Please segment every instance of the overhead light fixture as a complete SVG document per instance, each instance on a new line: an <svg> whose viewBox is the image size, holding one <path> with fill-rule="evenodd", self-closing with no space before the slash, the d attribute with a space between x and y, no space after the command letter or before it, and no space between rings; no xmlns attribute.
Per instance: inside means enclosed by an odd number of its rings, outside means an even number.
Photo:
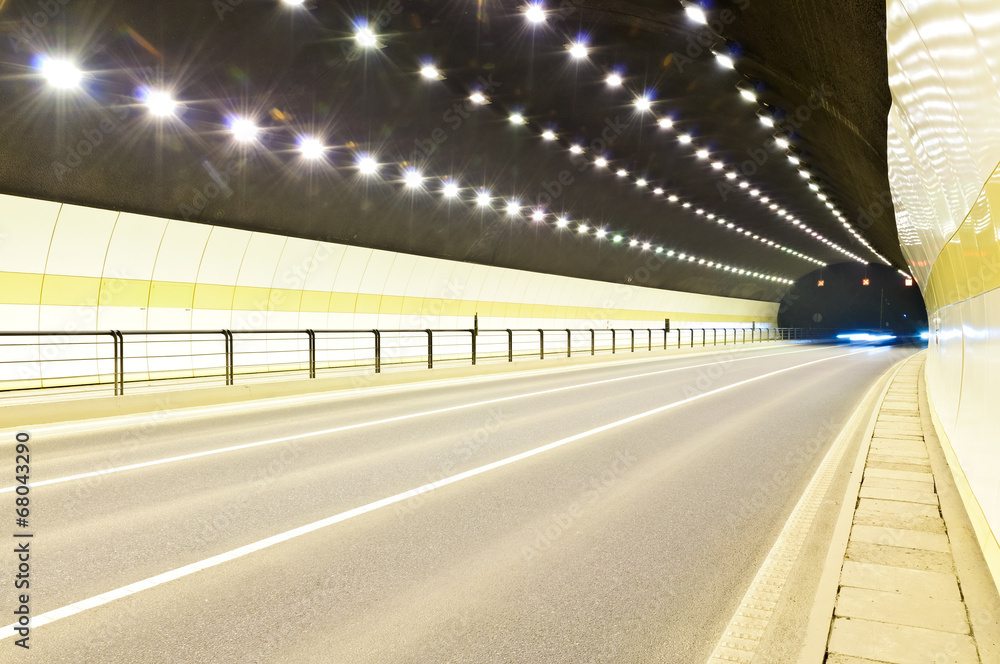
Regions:
<svg viewBox="0 0 1000 664"><path fill-rule="evenodd" d="M634 239L630 240L629 245L632 247L638 246L639 242L637 241L639 240Z"/></svg>
<svg viewBox="0 0 1000 664"><path fill-rule="evenodd" d="M517 125L524 125L526 122L526 118L522 114L518 113L513 113L509 118L510 122Z"/></svg>
<svg viewBox="0 0 1000 664"><path fill-rule="evenodd" d="M547 141L551 141L556 140L557 136L552 130L547 130L542 133L542 138Z"/></svg>
<svg viewBox="0 0 1000 664"><path fill-rule="evenodd" d="M74 63L66 59L43 57L38 64L37 68L48 84L57 89L66 90L77 88L82 81L83 73Z"/></svg>
<svg viewBox="0 0 1000 664"><path fill-rule="evenodd" d="M485 190L480 190L477 194L476 198L477 204L481 207L488 207L491 203L491 196L489 191Z"/></svg>
<svg viewBox="0 0 1000 664"><path fill-rule="evenodd" d="M775 122L773 117L769 114L763 111L757 113L761 123L765 126L771 128L775 127Z"/></svg>
<svg viewBox="0 0 1000 664"><path fill-rule="evenodd" d="M636 181L636 185L640 187L646 187L648 183L646 179L641 178Z"/></svg>
<svg viewBox="0 0 1000 664"><path fill-rule="evenodd" d="M160 118L174 116L178 105L169 92L162 90L157 90L149 88L141 88L139 96L143 103L148 109L151 115Z"/></svg>
<svg viewBox="0 0 1000 664"><path fill-rule="evenodd" d="M716 170L720 170L724 168L724 164L720 161L716 161L711 164L712 168Z"/></svg>
<svg viewBox="0 0 1000 664"><path fill-rule="evenodd" d="M484 105L489 102L488 98L482 93L477 91L473 93L469 96L469 101L476 105Z"/></svg>
<svg viewBox="0 0 1000 664"><path fill-rule="evenodd" d="M616 173L617 176L622 177L626 177L628 174L627 170L623 169L619 169Z"/></svg>
<svg viewBox="0 0 1000 664"><path fill-rule="evenodd" d="M618 234L616 234L611 240L615 243L621 243L624 239L622 235Z"/></svg>
<svg viewBox="0 0 1000 664"><path fill-rule="evenodd" d="M687 133L678 135L678 141L683 144L688 144L692 143L692 137Z"/></svg>
<svg viewBox="0 0 1000 664"><path fill-rule="evenodd" d="M708 24L708 19L706 13L699 5L694 2L690 2L682 0L681 4L683 5L685 13L690 20L700 24Z"/></svg>
<svg viewBox="0 0 1000 664"><path fill-rule="evenodd" d="M256 139L260 131L257 125L250 119L238 116L235 116L229 119L229 128L234 138L239 142L244 143L248 143Z"/></svg>
<svg viewBox="0 0 1000 664"><path fill-rule="evenodd" d="M659 127L666 129L672 128L673 124L673 120L668 117L662 117L658 122Z"/></svg>
<svg viewBox="0 0 1000 664"><path fill-rule="evenodd" d="M713 51L717 61L722 67L729 69L735 69L735 60L731 55L722 51Z"/></svg>
<svg viewBox="0 0 1000 664"><path fill-rule="evenodd" d="M568 218L564 216L557 217L556 226L560 228L564 228L568 226L569 222Z"/></svg>
<svg viewBox="0 0 1000 664"><path fill-rule="evenodd" d="M634 100L634 104L637 110L641 112L646 112L651 109L652 103L648 96L640 96Z"/></svg>
<svg viewBox="0 0 1000 664"><path fill-rule="evenodd" d="M531 3L525 7L524 11L526 19L533 24L538 24L544 22L546 19L546 14L542 3Z"/></svg>
<svg viewBox="0 0 1000 664"><path fill-rule="evenodd" d="M570 55L575 59L583 59L587 58L589 50L586 43L581 40L579 40L569 45L568 48Z"/></svg>
<svg viewBox="0 0 1000 664"><path fill-rule="evenodd" d="M361 173L365 175L373 175L378 171L379 165L376 159L368 155L360 155L357 160L357 165Z"/></svg>
<svg viewBox="0 0 1000 664"><path fill-rule="evenodd" d="M725 177L728 179L733 180L737 178L739 176L734 172L731 171L726 173Z"/></svg>
<svg viewBox="0 0 1000 664"><path fill-rule="evenodd" d="M569 149L570 152L574 154L580 154L583 152L583 148L579 145L575 144L573 144Z"/></svg>
<svg viewBox="0 0 1000 664"><path fill-rule="evenodd" d="M577 232L581 234L587 233L589 229L588 225L584 223L580 223L578 227Z"/></svg>
<svg viewBox="0 0 1000 664"><path fill-rule="evenodd" d="M711 155L707 149L699 149L696 153L697 158L706 159Z"/></svg>
<svg viewBox="0 0 1000 664"><path fill-rule="evenodd" d="M298 141L299 150L303 158L310 160L316 160L323 157L326 149L322 142L313 137L305 136L301 136Z"/></svg>
<svg viewBox="0 0 1000 664"><path fill-rule="evenodd" d="M536 209L532 215L532 219L537 222L540 222L544 220L546 215L544 211L540 209Z"/></svg>
<svg viewBox="0 0 1000 664"><path fill-rule="evenodd" d="M658 187L659 188L655 188L653 192L656 195L661 195L665 192L664 191L663 189Z"/></svg>
<svg viewBox="0 0 1000 664"><path fill-rule="evenodd" d="M802 162L801 161L797 156L793 155L789 155L788 160L794 165L798 165Z"/></svg>
<svg viewBox="0 0 1000 664"><path fill-rule="evenodd" d="M413 189L422 188L424 179L423 175L418 170L410 168L405 171L404 170L403 179L406 186Z"/></svg>
<svg viewBox="0 0 1000 664"><path fill-rule="evenodd" d="M608 85L614 87L618 87L623 84L623 80L621 76L617 73L609 74L605 80Z"/></svg>
<svg viewBox="0 0 1000 664"><path fill-rule="evenodd" d="M594 160L594 165L600 168L608 167L608 162L606 158L602 157L599 157Z"/></svg>
<svg viewBox="0 0 1000 664"><path fill-rule="evenodd" d="M775 136L775 142L777 146L781 148L786 150L790 148L790 141L786 136L778 134L780 135Z"/></svg>
<svg viewBox="0 0 1000 664"><path fill-rule="evenodd" d="M434 65L428 64L421 67L420 73L423 78L430 80L442 80L444 76Z"/></svg>
<svg viewBox="0 0 1000 664"><path fill-rule="evenodd" d="M668 199L671 202L677 202L679 199L677 195L673 195L673 194L669 196Z"/></svg>
<svg viewBox="0 0 1000 664"><path fill-rule="evenodd" d="M442 187L442 194L447 198L454 198L458 196L460 189L457 183L449 181L444 183Z"/></svg>
<svg viewBox="0 0 1000 664"><path fill-rule="evenodd" d="M506 207L506 211L508 215L512 216L519 215L521 207L519 201L515 200L510 200Z"/></svg>
<svg viewBox="0 0 1000 664"><path fill-rule="evenodd" d="M378 38L372 29L366 25L356 27L355 36L355 40L358 45L363 48L374 48L378 46Z"/></svg>
<svg viewBox="0 0 1000 664"><path fill-rule="evenodd" d="M602 238L604 238L607 234L607 230L603 228L598 228L595 233L597 237Z"/></svg>
<svg viewBox="0 0 1000 664"><path fill-rule="evenodd" d="M736 86L741 96L746 100L752 102L756 102L758 99L758 95L754 86L747 81L740 81Z"/></svg>

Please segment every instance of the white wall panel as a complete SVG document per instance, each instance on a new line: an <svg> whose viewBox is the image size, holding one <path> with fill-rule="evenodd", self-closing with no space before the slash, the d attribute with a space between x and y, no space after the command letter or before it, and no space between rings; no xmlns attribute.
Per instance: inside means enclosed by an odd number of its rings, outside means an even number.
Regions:
<svg viewBox="0 0 1000 664"><path fill-rule="evenodd" d="M212 230L211 226L171 220L167 224L160 242L151 277L153 280L183 283L194 283L198 281L199 267Z"/></svg>
<svg viewBox="0 0 1000 664"><path fill-rule="evenodd" d="M0 271L41 274L45 273L45 263L61 204L51 202L4 195L0 195Z"/></svg>
<svg viewBox="0 0 1000 664"><path fill-rule="evenodd" d="M200 262L197 283L204 284L235 285L245 251L249 243L251 234L245 231L215 226L211 230L203 255ZM166 256L162 256L160 260L171 260Z"/></svg>
<svg viewBox="0 0 1000 664"><path fill-rule="evenodd" d="M64 205L54 232L46 263L46 274L70 275L99 277L103 274L105 258L114 226L119 213L110 211L71 205Z"/></svg>

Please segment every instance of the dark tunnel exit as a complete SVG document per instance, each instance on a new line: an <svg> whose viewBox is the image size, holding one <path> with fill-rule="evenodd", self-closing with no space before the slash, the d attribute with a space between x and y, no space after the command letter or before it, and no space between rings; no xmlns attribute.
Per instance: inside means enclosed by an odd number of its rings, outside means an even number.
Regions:
<svg viewBox="0 0 1000 664"><path fill-rule="evenodd" d="M832 337L853 332L866 332L892 335L901 339L917 339L928 329L927 314L919 287L914 283L908 287L905 278L893 268L874 264L866 265L852 262L826 266L797 280L781 300L778 317L779 327L794 327L826 332Z"/></svg>

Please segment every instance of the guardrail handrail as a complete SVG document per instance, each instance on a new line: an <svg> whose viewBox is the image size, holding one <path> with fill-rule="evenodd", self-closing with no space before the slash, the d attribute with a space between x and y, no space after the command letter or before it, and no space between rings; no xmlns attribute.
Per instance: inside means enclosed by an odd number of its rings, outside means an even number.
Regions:
<svg viewBox="0 0 1000 664"><path fill-rule="evenodd" d="M150 369L153 361L169 360L191 366L183 371L195 376L196 359L224 356L223 366L206 367L220 373L203 373L201 377L224 377L226 385L234 385L238 367L237 356L241 354L254 358L264 354L263 369L242 371L239 375L307 370L310 379L317 377L319 353L352 355L352 365L326 362L325 369L365 366L358 361L370 359L374 373L381 373L386 360L400 363L421 362L426 354L426 366L432 370L436 358L441 361L468 360L475 366L482 357L498 357L504 343L484 343L479 338L494 335L505 336L507 362L515 362L515 357L532 356L545 360L546 350L562 352L561 339L566 340L565 357L572 357L575 340L589 333L591 355L607 348L598 336L610 333L610 352L615 355L619 350L619 333L629 333L629 351L635 354L637 332L648 352L653 350L654 335L662 335L664 351L674 334L680 349L686 340L693 349L699 331L702 348L707 346L707 331L712 330L712 346L718 346L720 331L723 345L728 345L731 330L733 344L746 343L748 329L751 343L759 341L796 341L825 336L818 331L801 328L740 327L664 327L640 328L518 328L364 329L221 329L190 330L0 331L0 338L21 337L38 340L28 343L0 344L0 370L12 365L38 365L38 378L0 379L0 392L28 389L35 387L5 387L6 383L31 380L46 388L45 381L63 381L61 386L78 387L106 384L107 371L101 372L102 362L112 361L111 378L115 395L124 395L125 383L160 380L151 376L171 371ZM66 342L63 346L96 346L93 354L87 357L43 357L43 338L90 337L95 341ZM93 362L96 379L83 383L90 375L45 376L44 368L62 362ZM154 355L149 352L150 345L170 341L150 337L185 337L192 346L186 354ZM146 379L129 380L125 361L145 360ZM6 360L6 351L11 348L33 348L38 347L38 358ZM254 338L273 344L296 342L305 346L261 350L245 347ZM407 340L400 338L395 346L386 346L387 336L391 344L393 336L426 336L426 345L405 345ZM145 354L129 358L126 354L126 341L131 345L146 344ZM221 350L201 349L196 353L193 345L214 340L222 341ZM320 347L320 342L334 343L342 335L349 335L349 343L343 347ZM99 347L111 341L111 357L102 356ZM290 353L295 357L291 360L272 361L271 356ZM371 340L359 346L357 341L366 337ZM456 341L453 337L463 338L468 334L468 341ZM298 367L273 369L272 365ZM274 335L290 335L282 339L274 339Z"/></svg>

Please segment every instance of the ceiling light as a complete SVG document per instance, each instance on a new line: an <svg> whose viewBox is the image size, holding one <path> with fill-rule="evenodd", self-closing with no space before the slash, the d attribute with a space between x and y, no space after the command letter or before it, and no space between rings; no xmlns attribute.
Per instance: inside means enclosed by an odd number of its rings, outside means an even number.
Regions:
<svg viewBox="0 0 1000 664"><path fill-rule="evenodd" d="M628 175L628 172L624 169L619 169L616 173L616 175L620 177L624 177Z"/></svg>
<svg viewBox="0 0 1000 664"><path fill-rule="evenodd" d="M684 2L685 13L689 19L697 23L703 24L707 24L708 20L704 10L700 7L692 2Z"/></svg>
<svg viewBox="0 0 1000 664"><path fill-rule="evenodd" d="M479 206L485 207L490 205L491 201L491 196L489 191L483 190L477 194L477 202Z"/></svg>
<svg viewBox="0 0 1000 664"><path fill-rule="evenodd" d="M729 55L724 53L716 52L714 54L717 59L718 63L725 68L730 69L735 69L735 62L733 58Z"/></svg>
<svg viewBox="0 0 1000 664"><path fill-rule="evenodd" d="M619 234L616 234L613 238L613 243L618 243L622 242L623 238L623 236Z"/></svg>
<svg viewBox="0 0 1000 664"><path fill-rule="evenodd" d="M726 178L732 180L737 178L738 177L736 173L734 172L727 172L726 174Z"/></svg>
<svg viewBox="0 0 1000 664"><path fill-rule="evenodd" d="M662 117L658 122L659 126L664 129L670 129L673 125L673 120L668 117Z"/></svg>
<svg viewBox="0 0 1000 664"><path fill-rule="evenodd" d="M784 149L788 149L790 147L790 143L788 139L782 136L775 137L775 143L780 147Z"/></svg>
<svg viewBox="0 0 1000 664"><path fill-rule="evenodd" d="M664 191L663 189L658 187L659 188L655 188L653 192L656 195L661 195L665 192Z"/></svg>
<svg viewBox="0 0 1000 664"><path fill-rule="evenodd" d="M634 239L632 239L629 244L632 247L634 247L638 245L639 244L638 240Z"/></svg>
<svg viewBox="0 0 1000 664"><path fill-rule="evenodd" d="M643 244L643 248L644 250L648 250L651 249L651 244L647 242Z"/></svg>
<svg viewBox="0 0 1000 664"><path fill-rule="evenodd" d="M556 222L557 227L564 228L568 226L569 220L564 216L560 216Z"/></svg>
<svg viewBox="0 0 1000 664"><path fill-rule="evenodd" d="M664 251L662 247L657 247L655 251L655 253L660 254Z"/></svg>
<svg viewBox="0 0 1000 664"><path fill-rule="evenodd" d="M710 154L708 150L704 149L699 149L696 153L697 158L706 159L708 158Z"/></svg>
<svg viewBox="0 0 1000 664"><path fill-rule="evenodd" d="M806 170L802 169L798 170L800 176L805 179L809 179L811 177L811 173Z"/></svg>
<svg viewBox="0 0 1000 664"><path fill-rule="evenodd" d="M547 130L542 133L542 137L544 140L551 141L556 140L557 136L552 130Z"/></svg>
<svg viewBox="0 0 1000 664"><path fill-rule="evenodd" d="M231 132L237 141L244 143L254 141L259 133L259 129L255 123L249 119L237 116L230 119L229 126Z"/></svg>
<svg viewBox="0 0 1000 664"><path fill-rule="evenodd" d="M583 223L580 223L578 227L578 233L587 233L589 229L587 224Z"/></svg>
<svg viewBox="0 0 1000 664"><path fill-rule="evenodd" d="M602 168L608 166L608 160L602 157L598 157L594 162L595 166Z"/></svg>
<svg viewBox="0 0 1000 664"><path fill-rule="evenodd" d="M716 170L720 170L724 168L724 164L720 161L716 161L711 164L712 168Z"/></svg>
<svg viewBox="0 0 1000 664"><path fill-rule="evenodd" d="M692 204L690 202L686 202L682 204L683 209L684 208L688 208L692 207Z"/></svg>
<svg viewBox="0 0 1000 664"><path fill-rule="evenodd" d="M531 23L536 24L546 21L546 17L544 7L541 3L531 3L524 10L526 19Z"/></svg>
<svg viewBox="0 0 1000 664"><path fill-rule="evenodd" d="M363 48L375 48L378 44L378 40L373 30L367 26L361 26L356 29L355 36L356 43Z"/></svg>
<svg viewBox="0 0 1000 664"><path fill-rule="evenodd" d="M425 65L420 71L421 76L426 79L431 80L440 80L444 78L440 71L436 67L432 65Z"/></svg>
<svg viewBox="0 0 1000 664"><path fill-rule="evenodd" d="M325 146L317 139L313 137L301 136L298 142L300 152L303 157L310 160L315 160L323 157L325 150Z"/></svg>
<svg viewBox="0 0 1000 664"><path fill-rule="evenodd" d="M692 137L688 134L682 134L678 136L678 141L684 144L690 144L692 141Z"/></svg>
<svg viewBox="0 0 1000 664"><path fill-rule="evenodd" d="M571 153L576 154L580 154L583 152L583 148L581 146L574 144L569 149Z"/></svg>
<svg viewBox="0 0 1000 664"><path fill-rule="evenodd" d="M545 212L540 209L536 209L532 215L532 219L537 222L543 221L545 217Z"/></svg>
<svg viewBox="0 0 1000 664"><path fill-rule="evenodd" d="M671 202L676 202L679 200L678 196L674 195L670 195L667 199Z"/></svg>
<svg viewBox="0 0 1000 664"><path fill-rule="evenodd" d="M507 203L506 210L507 214L512 216L520 214L521 207L518 200L512 200Z"/></svg>
<svg viewBox="0 0 1000 664"><path fill-rule="evenodd" d="M751 102L757 102L758 96L755 90L749 87L739 87L739 92L742 97L747 100Z"/></svg>
<svg viewBox="0 0 1000 664"><path fill-rule="evenodd" d="M577 41L568 46L570 55L575 59L585 59L588 55L588 49L586 43L581 41Z"/></svg>
<svg viewBox="0 0 1000 664"><path fill-rule="evenodd" d="M758 197L760 195L760 191L757 189L752 189L749 193L751 194L750 195L754 197Z"/></svg>
<svg viewBox="0 0 1000 664"><path fill-rule="evenodd" d="M379 170L379 164L373 157L366 155L360 155L357 160L357 165L361 173L367 175L373 175Z"/></svg>
<svg viewBox="0 0 1000 664"><path fill-rule="evenodd" d="M83 77L83 73L78 67L68 60L45 57L40 62L37 68L50 86L59 89L70 89L78 87Z"/></svg>
<svg viewBox="0 0 1000 664"><path fill-rule="evenodd" d="M748 182L744 181L743 181L739 183L740 188L746 189L747 188L750 186Z"/></svg>
<svg viewBox="0 0 1000 664"><path fill-rule="evenodd" d="M509 120L512 124L522 125L526 123L526 119L521 113L515 113L510 116Z"/></svg>
<svg viewBox="0 0 1000 664"><path fill-rule="evenodd" d="M634 104L637 110L641 112L645 112L651 110L651 101L648 96L642 96L635 99Z"/></svg>
<svg viewBox="0 0 1000 664"><path fill-rule="evenodd" d="M640 187L646 187L648 183L647 180L641 178L636 181L636 185Z"/></svg>
<svg viewBox="0 0 1000 664"><path fill-rule="evenodd" d="M404 171L403 178L405 185L410 188L421 188L423 185L424 177L418 170L410 168Z"/></svg>
<svg viewBox="0 0 1000 664"><path fill-rule="evenodd" d="M604 238L607 234L607 230L603 228L600 228L596 230L596 236L600 238Z"/></svg>
<svg viewBox="0 0 1000 664"><path fill-rule="evenodd" d="M442 194L447 198L452 198L456 197L459 193L459 186L455 183L450 181L445 183L442 188Z"/></svg>
<svg viewBox="0 0 1000 664"><path fill-rule="evenodd" d="M788 159L791 163L795 165L799 165L802 161L797 157L793 155L788 155Z"/></svg>
<svg viewBox="0 0 1000 664"><path fill-rule="evenodd" d="M605 80L608 85L613 87L617 87L623 85L623 80L621 76L617 73L609 74Z"/></svg>
<svg viewBox="0 0 1000 664"><path fill-rule="evenodd" d="M142 88L139 93L140 98L153 116L158 117L166 117L174 115L178 104L167 91L155 90L148 88Z"/></svg>
<svg viewBox="0 0 1000 664"><path fill-rule="evenodd" d="M763 114L759 116L761 123L767 127L774 127L775 125L774 119L771 116Z"/></svg>
<svg viewBox="0 0 1000 664"><path fill-rule="evenodd" d="M488 103L488 100L486 96L480 92L474 92L469 96L469 100L476 105L483 105Z"/></svg>

